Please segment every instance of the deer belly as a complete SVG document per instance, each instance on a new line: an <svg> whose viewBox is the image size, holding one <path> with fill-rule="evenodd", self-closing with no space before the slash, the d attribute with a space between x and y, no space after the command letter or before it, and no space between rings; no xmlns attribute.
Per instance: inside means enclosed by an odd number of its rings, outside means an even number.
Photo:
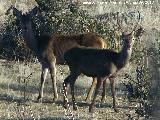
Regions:
<svg viewBox="0 0 160 120"><path fill-rule="evenodd" d="M111 74L115 73L117 69L116 68L114 64L110 63L111 64L100 65L102 64L85 64L81 65L80 70L82 73L89 77L95 77L99 76L104 77L109 76Z"/></svg>
<svg viewBox="0 0 160 120"><path fill-rule="evenodd" d="M108 75L111 73L105 68L107 67L93 67L93 66L91 67L87 66L89 67L83 66L80 68L80 71L84 74L89 77L95 77L99 76L103 77Z"/></svg>

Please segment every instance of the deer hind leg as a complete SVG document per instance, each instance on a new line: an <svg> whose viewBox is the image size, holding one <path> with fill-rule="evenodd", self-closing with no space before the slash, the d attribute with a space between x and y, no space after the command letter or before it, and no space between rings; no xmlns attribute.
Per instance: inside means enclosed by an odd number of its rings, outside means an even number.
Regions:
<svg viewBox="0 0 160 120"><path fill-rule="evenodd" d="M107 80L106 78L103 82L103 86L102 97L101 102L104 103L106 96L106 92L107 84Z"/></svg>
<svg viewBox="0 0 160 120"><path fill-rule="evenodd" d="M97 82L97 78L93 77L92 85L91 86L88 93L86 98L85 101L87 102L91 101L91 98L93 94L93 92L95 89Z"/></svg>
<svg viewBox="0 0 160 120"><path fill-rule="evenodd" d="M74 96L74 85L77 78L77 76L74 76L70 82L71 93L72 97L73 106L73 110L77 110L77 105L76 100Z"/></svg>
<svg viewBox="0 0 160 120"><path fill-rule="evenodd" d="M52 61L49 61L49 67L52 81L52 85L54 93L54 97L53 99L55 102L58 98L57 86L56 79L56 67L55 63L56 65L56 60Z"/></svg>
<svg viewBox="0 0 160 120"><path fill-rule="evenodd" d="M114 77L111 77L109 78L110 82L111 90L113 101L113 108L115 112L118 112L118 109L116 107L115 102L116 104L115 95L115 86Z"/></svg>
<svg viewBox="0 0 160 120"><path fill-rule="evenodd" d="M73 105L73 109L76 110L77 110L77 106L76 101L74 95L74 85L76 80L78 76L79 75L73 74L71 74L64 80L63 85L63 90L64 94L63 92L64 96L64 108L68 109L69 107L67 93L69 84L70 85L72 97Z"/></svg>
<svg viewBox="0 0 160 120"><path fill-rule="evenodd" d="M43 64L42 63L42 67L41 78L41 83L39 93L39 95L37 99L39 101L42 97L43 99L43 90L45 81L47 76L48 70L47 66Z"/></svg>
<svg viewBox="0 0 160 120"><path fill-rule="evenodd" d="M103 79L99 77L97 77L97 82L95 92L94 97L91 104L90 104L89 108L89 112L93 112L93 106L95 105L95 101L98 94L100 90L101 84L102 86Z"/></svg>

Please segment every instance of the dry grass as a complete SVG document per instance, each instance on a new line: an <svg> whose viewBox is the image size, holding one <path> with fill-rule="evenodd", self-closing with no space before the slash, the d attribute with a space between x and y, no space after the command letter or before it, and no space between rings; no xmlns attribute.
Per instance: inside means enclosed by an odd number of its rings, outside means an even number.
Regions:
<svg viewBox="0 0 160 120"><path fill-rule="evenodd" d="M112 99L110 95L106 98L106 102L101 104L97 102L94 114L89 114L88 109L88 104L82 101L85 99L87 91L92 81L93 80L85 80L88 79L92 79L82 76L77 80L76 85L76 96L78 104L78 111L74 111L71 116L70 111L66 111L63 107L62 98L63 98L62 89L62 83L64 79L67 74L66 67L62 66L58 66L58 80L57 82L59 90L60 95L59 100L55 103L52 102L53 93L49 74L47 80L46 80L44 92L44 98L42 103L39 103L35 100L37 99L40 80L40 65L33 63L27 63L3 61L1 59L0 66L0 72L1 70L0 77L0 119L35 119L46 120L50 119L52 120L75 119L80 120L93 119L122 120L127 120L128 118L126 114L130 114L134 115L134 105L130 105L133 107L128 107L128 102L122 97L117 97L119 113L115 113L113 109L111 108L112 104ZM99 96L97 101L99 101L100 101L100 96Z"/></svg>
<svg viewBox="0 0 160 120"><path fill-rule="evenodd" d="M19 119L37 119L46 120L50 119L54 120L56 119L60 120L65 119L73 119L68 111L65 110L62 106L62 83L64 79L67 74L65 68L61 66L57 69L61 69L61 72L58 72L58 79L57 83L58 83L60 97L58 102L54 103L52 101L53 93L50 79L49 75L45 85L43 103L37 103L36 99L37 99L40 80L40 65L33 63L25 63L4 61L0 60L0 115L0 119L6 120ZM91 79L89 78L82 76L76 81L76 91L75 91L78 104L78 111L74 112L74 119L78 119L82 120L91 119L118 120L127 120L128 118L126 114L130 114L134 117L134 108L127 106L129 106L127 101L122 98L124 97L118 97L118 103L119 113L115 113L111 107L112 105L112 100L110 94L106 99L105 103L96 105L94 114L88 114L88 104L82 102L85 98L89 87L92 81L87 79ZM107 5L104 9L104 12L110 13L108 12L126 11L130 11L131 9L141 12L143 18L145 22L141 23L146 30L151 30L141 39L146 40L147 45L150 46L151 40L153 43L157 37L160 34L156 35L152 34L152 28L157 28L155 29L160 30L159 22L160 18L159 16L159 12L151 12L152 7L130 6L131 8L126 8L127 6L112 5L110 6ZM0 15L1 25L0 29L2 32L4 27L5 29L4 23L6 19L4 13L12 3L14 6L17 0L11 0L7 1L5 0L1 0L0 5ZM33 5L35 5L35 1L31 0L23 0L19 0L23 3L19 4L16 4L16 7L25 12L29 9L33 8ZM89 11L97 13L98 8L86 7L91 9ZM97 101L101 100L99 96ZM159 4L154 4L157 5ZM131 105L134 106L136 105Z"/></svg>

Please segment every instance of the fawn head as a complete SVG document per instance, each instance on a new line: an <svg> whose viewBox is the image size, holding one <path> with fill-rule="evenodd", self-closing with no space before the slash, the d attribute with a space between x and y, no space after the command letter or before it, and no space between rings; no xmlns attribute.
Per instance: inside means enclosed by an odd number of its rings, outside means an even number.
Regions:
<svg viewBox="0 0 160 120"><path fill-rule="evenodd" d="M144 32L144 30L140 25L140 28L136 30L134 30L130 33L128 34L124 32L122 32L121 38L129 50L132 46L133 46L134 42L141 37Z"/></svg>
<svg viewBox="0 0 160 120"><path fill-rule="evenodd" d="M117 22L119 34L121 37L121 38L128 49L130 49L133 45L135 41L136 40L140 38L138 37L141 37L144 32L144 30L141 25L138 30L137 28L139 24L140 18L140 13L138 10L139 17L138 15L138 20L135 25L132 31L133 32L127 33L128 32L124 32L123 33L124 29L122 29L122 25L120 25L119 17L119 13L117 13Z"/></svg>
<svg viewBox="0 0 160 120"><path fill-rule="evenodd" d="M133 30L132 32L128 34L124 32L122 33L121 38L123 41L125 46L129 49L133 46L135 39L134 34L135 32Z"/></svg>
<svg viewBox="0 0 160 120"><path fill-rule="evenodd" d="M29 27L30 24L31 26L31 20L32 16L36 14L38 10L38 7L37 6L32 9L31 11L24 13L16 8L12 5L11 6L7 11L6 14L9 14L10 10L13 10L13 15L16 16L16 25L21 27L19 28L23 30L21 31L27 31Z"/></svg>

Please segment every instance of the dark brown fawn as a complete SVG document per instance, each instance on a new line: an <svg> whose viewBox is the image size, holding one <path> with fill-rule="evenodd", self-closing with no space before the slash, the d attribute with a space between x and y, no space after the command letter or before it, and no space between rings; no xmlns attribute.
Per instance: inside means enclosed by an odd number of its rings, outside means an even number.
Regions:
<svg viewBox="0 0 160 120"><path fill-rule="evenodd" d="M138 11L139 16L138 17L138 22L137 23L134 27L135 35L134 34L135 39L140 39L140 38L143 34L145 32L142 26L139 26L139 29L135 31L136 27L137 29L138 23L139 25L140 16L140 12ZM97 81L98 80L94 79L91 86L86 98L86 101L90 101L91 99L91 95L92 97L93 91L94 91L96 87ZM105 102L104 101L106 97L106 90L107 80L104 80L103 83L103 90L102 95L101 102ZM123 30L121 26L123 25L120 25L119 16L119 12L117 12L117 19L118 31L121 30L119 31L124 31ZM118 34L116 30L117 35L119 36L119 32L118 32Z"/></svg>
<svg viewBox="0 0 160 120"><path fill-rule="evenodd" d="M136 36L136 32L132 31L130 34L122 33L123 46L121 51L120 52L116 52L106 49L100 50L82 47L80 48L73 48L64 53L64 58L65 60L67 65L68 65L70 70L70 74L68 76L64 81L63 85L64 99L64 107L68 109L67 89L70 84L72 98L73 104L73 109L77 111L77 107L74 95L74 85L77 78L81 73L85 74L86 76L93 77L97 77L97 81L96 88L93 100L89 107L89 112L93 112L93 107L95 104L96 97L99 92L102 83L107 79L109 79L110 83L113 100L113 107L116 112L117 110L116 106L115 93L115 85L114 80L118 71L125 67L126 64L128 63L131 56L133 44L134 44L134 37Z"/></svg>
<svg viewBox="0 0 160 120"><path fill-rule="evenodd" d="M22 12L17 9L13 6L12 6L8 9L7 13L8 12L12 9L13 10L13 14L17 17L17 21L19 21L21 29L22 29L22 35L28 46L36 55L38 59L42 66L41 78L41 82L38 99L39 101L43 96L43 91L44 85L48 72L48 68L49 68L53 85L54 96L54 100L56 100L58 97L56 81L56 64L64 64L64 60L63 56L64 52L71 48L76 47L82 46L89 47L97 48L101 49L106 48L106 44L102 38L92 33L88 33L75 35L67 35L69 36L54 34L52 36L44 35L40 36L38 40L36 38L34 35L34 29L32 25L32 22L31 17L37 13L38 7L36 7L31 11L27 13L22 14ZM93 77L93 81L96 81L96 79L97 78Z"/></svg>

